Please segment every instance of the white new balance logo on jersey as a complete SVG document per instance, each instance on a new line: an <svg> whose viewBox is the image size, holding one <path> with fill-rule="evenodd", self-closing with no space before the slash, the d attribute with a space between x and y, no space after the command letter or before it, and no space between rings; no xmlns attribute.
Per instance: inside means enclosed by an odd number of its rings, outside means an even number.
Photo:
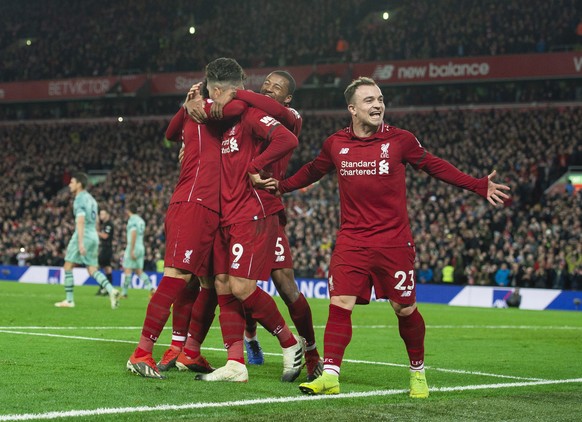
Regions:
<svg viewBox="0 0 582 422"><path fill-rule="evenodd" d="M193 252L193 250L186 250L185 252L185 256L183 260L183 263L190 264L190 261L191 255Z"/></svg>
<svg viewBox="0 0 582 422"><path fill-rule="evenodd" d="M340 154L347 154L349 152L349 148L342 148L339 153Z"/></svg>
<svg viewBox="0 0 582 422"><path fill-rule="evenodd" d="M260 121L268 127L268 126L272 126L280 123L277 120L270 116L265 116L261 118Z"/></svg>

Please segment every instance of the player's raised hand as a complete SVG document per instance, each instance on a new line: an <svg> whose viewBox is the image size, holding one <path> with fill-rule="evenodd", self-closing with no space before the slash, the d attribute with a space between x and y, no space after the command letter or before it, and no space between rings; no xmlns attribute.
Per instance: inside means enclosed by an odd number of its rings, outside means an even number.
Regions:
<svg viewBox="0 0 582 422"><path fill-rule="evenodd" d="M185 100L184 105L189 101L195 97L199 92L200 94L200 88L202 84L202 82L198 82L200 83L193 84L189 91Z"/></svg>
<svg viewBox="0 0 582 422"><path fill-rule="evenodd" d="M211 107L210 113L210 117L217 120L222 119L223 115L223 110L224 106L234 98L236 94L236 89L230 88L223 91L214 101Z"/></svg>
<svg viewBox="0 0 582 422"><path fill-rule="evenodd" d="M198 123L203 124L208 118L208 117L204 109L205 102L199 92L194 97L185 103L186 110L191 118Z"/></svg>
<svg viewBox="0 0 582 422"><path fill-rule="evenodd" d="M508 195L502 191L509 191L510 187L506 185L494 183L493 179L496 175L496 169L490 174L488 176L488 182L487 199L493 206L503 205L504 199L508 199L510 195Z"/></svg>

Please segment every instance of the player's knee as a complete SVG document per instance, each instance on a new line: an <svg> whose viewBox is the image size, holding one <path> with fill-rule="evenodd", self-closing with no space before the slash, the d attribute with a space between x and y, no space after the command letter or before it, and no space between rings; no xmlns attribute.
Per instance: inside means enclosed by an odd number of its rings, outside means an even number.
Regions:
<svg viewBox="0 0 582 422"><path fill-rule="evenodd" d="M391 302L393 308L396 315L403 317L405 317L409 316L413 313L416 308L416 303L408 304L400 304L393 302Z"/></svg>
<svg viewBox="0 0 582 422"><path fill-rule="evenodd" d="M256 283L250 280L235 278L230 278L230 288L233 295L238 299L242 301L248 298L254 291L257 288Z"/></svg>
<svg viewBox="0 0 582 422"><path fill-rule="evenodd" d="M183 279L184 281L189 282L192 276L193 275L189 272L185 270L180 269L171 267L165 267L164 270L164 276Z"/></svg>

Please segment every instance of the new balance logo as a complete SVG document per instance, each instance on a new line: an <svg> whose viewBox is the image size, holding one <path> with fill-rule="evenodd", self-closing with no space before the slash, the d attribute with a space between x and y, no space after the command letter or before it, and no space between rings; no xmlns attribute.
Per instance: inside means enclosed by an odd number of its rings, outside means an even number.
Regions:
<svg viewBox="0 0 582 422"><path fill-rule="evenodd" d="M193 252L193 250L186 250L185 253L184 260L183 258L183 263L190 264L190 259Z"/></svg>
<svg viewBox="0 0 582 422"><path fill-rule="evenodd" d="M285 257L284 255L282 256L277 256L276 258L276 262L283 262L285 261Z"/></svg>
<svg viewBox="0 0 582 422"><path fill-rule="evenodd" d="M373 79L378 80L389 80L393 75L393 71L394 73L395 66L393 65L387 64L389 65L378 65L374 71L372 77Z"/></svg>
<svg viewBox="0 0 582 422"><path fill-rule="evenodd" d="M273 126L280 123L277 120L270 116L265 116L261 118L260 121L268 127L271 126Z"/></svg>
<svg viewBox="0 0 582 422"><path fill-rule="evenodd" d="M231 266L232 269L238 269L240 266L240 264L235 262L233 262Z"/></svg>
<svg viewBox="0 0 582 422"><path fill-rule="evenodd" d="M349 148L342 148L339 153L340 154L347 154L349 152Z"/></svg>
<svg viewBox="0 0 582 422"><path fill-rule="evenodd" d="M401 297L410 297L412 293L412 291L407 290L402 292Z"/></svg>

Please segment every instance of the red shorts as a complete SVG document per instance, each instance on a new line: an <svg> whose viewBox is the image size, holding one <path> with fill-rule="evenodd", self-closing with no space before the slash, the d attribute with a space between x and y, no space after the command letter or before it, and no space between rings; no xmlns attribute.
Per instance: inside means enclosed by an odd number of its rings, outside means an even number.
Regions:
<svg viewBox="0 0 582 422"><path fill-rule="evenodd" d="M183 202L169 205L166 215L165 222L166 248L164 260L164 266L185 270L199 276L211 275L211 254L214 241L219 225L219 214L197 203Z"/></svg>
<svg viewBox="0 0 582 422"><path fill-rule="evenodd" d="M233 224L229 226L221 228L214 244L214 266L215 274L227 274L237 277L255 280L268 280L270 275L274 249L277 237L278 216L272 214L264 219Z"/></svg>
<svg viewBox="0 0 582 422"><path fill-rule="evenodd" d="M414 268L415 250L413 246L398 248L363 248L347 245L337 245L332 255L329 272L329 288L330 296L337 296L344 295L357 297L357 303L366 304L370 302L372 285L374 287L376 298L388 299L393 302L404 305L414 303L416 299L416 285Z"/></svg>
<svg viewBox="0 0 582 422"><path fill-rule="evenodd" d="M274 256L274 260L272 266L272 270L287 268L293 268L293 264L290 246L285 230L285 226L279 223L278 228L278 232L275 245Z"/></svg>

